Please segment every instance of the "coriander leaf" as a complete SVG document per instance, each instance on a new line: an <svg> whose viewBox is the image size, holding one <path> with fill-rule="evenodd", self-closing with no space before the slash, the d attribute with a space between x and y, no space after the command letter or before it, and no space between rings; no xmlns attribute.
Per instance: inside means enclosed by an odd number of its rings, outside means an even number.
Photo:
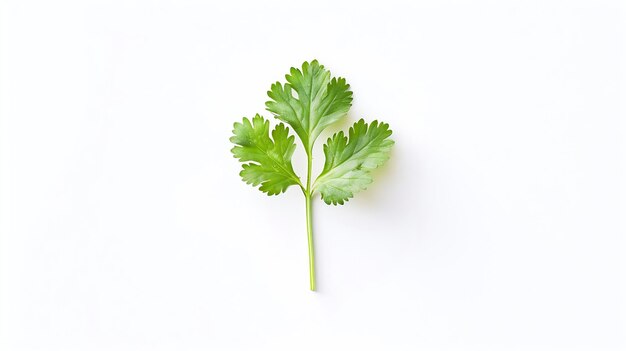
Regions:
<svg viewBox="0 0 626 351"><path fill-rule="evenodd" d="M230 152L242 162L249 162L242 165L243 169L239 174L245 182L254 186L261 185L259 189L269 195L277 195L285 191L291 185L301 185L300 180L293 170L291 161L292 155L295 149L294 136L289 136L289 130L282 122L276 126L269 137L269 121L257 114L251 121L244 117L242 123L234 123L233 135L229 140L236 145Z"/></svg>
<svg viewBox="0 0 626 351"><path fill-rule="evenodd" d="M312 174L313 146L322 131L331 124L346 116L353 102L350 87L343 78L331 78L330 73L316 60L302 63L301 69L292 68L286 76L287 83L275 82L267 93L271 100L266 102L266 108L278 119L289 124L302 143L307 159L306 183L302 182L293 170L291 158L295 148L295 137L289 135L289 129L282 123L278 124L270 134L270 123L258 114L251 120L244 118L242 123L235 123L231 142L237 145L231 151L244 165L240 175L246 183L251 184L269 195L278 195L292 185L298 185L303 192L305 203L309 266L310 290L316 291L315 259L313 239L312 211L314 195L318 190L326 204L343 204L372 182L371 171L382 164L388 159L393 142L390 138L389 125L375 121L368 125L361 119L350 128L347 136L342 132L334 134L323 147L326 158L323 171L313 183Z"/></svg>
<svg viewBox="0 0 626 351"><path fill-rule="evenodd" d="M325 162L324 169L315 182L314 189L320 192L322 199L328 204L341 204L353 197L354 193L366 189L367 185L373 181L371 171L380 166L390 157L391 146L395 143L389 138L392 133L388 124L375 121L368 125L362 118L349 129L348 137L344 136L344 132L338 132L331 137L324 146Z"/></svg>
<svg viewBox="0 0 626 351"><path fill-rule="evenodd" d="M267 110L273 113L275 117L289 124L302 141L308 154L310 153L314 142L319 135L326 127L344 117L350 108L352 100L352 93L349 89L350 87L343 78L330 78L330 72L320 65L316 59L310 63L304 62L301 69L292 67L289 74L285 76L288 82L283 85L279 82L274 83L268 92L268 96L273 100L266 102Z"/></svg>

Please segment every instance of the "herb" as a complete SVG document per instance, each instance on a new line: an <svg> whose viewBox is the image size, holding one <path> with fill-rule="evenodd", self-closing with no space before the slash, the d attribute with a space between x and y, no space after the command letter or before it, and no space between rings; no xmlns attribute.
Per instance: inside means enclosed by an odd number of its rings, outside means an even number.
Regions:
<svg viewBox="0 0 626 351"><path fill-rule="evenodd" d="M266 103L267 109L278 119L288 124L300 139L307 157L306 185L293 170L291 159L296 146L294 136L290 136L288 127L279 122L270 133L270 122L258 114L250 120L244 117L242 123L235 123L231 142L237 145L230 151L243 163L240 175L245 182L255 186L268 195L279 195L292 185L299 186L305 197L310 276L310 290L316 290L311 208L312 196L318 191L325 204L343 204L373 181L371 171L380 166L389 158L393 141L389 138L392 133L388 124L375 121L369 124L361 119L350 128L347 136L341 131L329 138L324 146L325 164L321 173L312 183L312 151L316 139L325 128L345 117L352 104L352 91L344 78L330 78L330 72L315 60L310 63L304 62L301 69L292 68L286 76L287 83L275 82L267 93L271 100Z"/></svg>

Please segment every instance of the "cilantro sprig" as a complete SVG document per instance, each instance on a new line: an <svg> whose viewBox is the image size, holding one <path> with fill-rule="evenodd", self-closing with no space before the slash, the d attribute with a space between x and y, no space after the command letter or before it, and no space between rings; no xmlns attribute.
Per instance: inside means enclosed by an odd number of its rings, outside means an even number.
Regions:
<svg viewBox="0 0 626 351"><path fill-rule="evenodd" d="M392 133L388 124L376 121L367 124L362 118L352 126L345 136L343 130L332 135L323 146L325 157L324 168L316 179L312 180L312 153L315 142L323 130L346 116L352 104L352 91L344 78L331 78L330 72L315 60L302 63L301 68L291 68L284 84L279 82L272 84L268 94L270 101L266 102L267 110L279 120L288 124L299 138L307 157L307 168L306 183L302 182L293 169L291 158L296 147L295 138L284 123L279 123L270 131L270 122L258 114L251 119L246 118L234 124L233 135L229 140L236 145L231 151L243 164L240 175L245 182L255 186L268 195L277 195L284 192L292 185L298 185L306 198L306 218L309 258L310 290L316 291L314 252L312 225L312 198L318 192L326 204L342 205L360 191L365 190L372 181L372 170L384 164L389 157L394 141L390 139Z"/></svg>

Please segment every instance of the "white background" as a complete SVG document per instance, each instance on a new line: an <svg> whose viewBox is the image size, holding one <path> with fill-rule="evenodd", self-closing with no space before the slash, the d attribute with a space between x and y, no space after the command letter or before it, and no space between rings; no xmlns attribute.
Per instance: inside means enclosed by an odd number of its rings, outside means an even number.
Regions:
<svg viewBox="0 0 626 351"><path fill-rule="evenodd" d="M138 1L3 1L0 10L0 350L623 350L626 345L625 176L624 149L625 17L619 1L546 1L340 2L278 2ZM347 122L330 129L339 130L362 117L390 122L396 142L393 157L370 188L342 207L325 206L318 198L314 211L319 293L309 292L303 195L295 188L278 197L268 197L238 179L239 164L229 154L232 122L265 110L266 90L293 66L314 58L351 83L355 100ZM302 175L302 148L297 148L296 167Z"/></svg>

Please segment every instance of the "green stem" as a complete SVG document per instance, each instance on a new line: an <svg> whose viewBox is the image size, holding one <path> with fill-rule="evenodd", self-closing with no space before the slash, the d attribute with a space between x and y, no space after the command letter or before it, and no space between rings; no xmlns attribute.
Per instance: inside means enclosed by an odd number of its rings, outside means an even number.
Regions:
<svg viewBox="0 0 626 351"><path fill-rule="evenodd" d="M308 244L309 262L310 284L310 291L316 291L315 270L314 254L313 237L312 229L311 206L311 197L306 195L306 214L307 230Z"/></svg>
<svg viewBox="0 0 626 351"><path fill-rule="evenodd" d="M308 244L309 262L310 284L310 291L316 291L315 271L314 248L312 226L312 209L311 178L312 158L312 154L310 149L307 153L308 168L307 173L307 185L305 194L306 206L306 216L307 232Z"/></svg>

